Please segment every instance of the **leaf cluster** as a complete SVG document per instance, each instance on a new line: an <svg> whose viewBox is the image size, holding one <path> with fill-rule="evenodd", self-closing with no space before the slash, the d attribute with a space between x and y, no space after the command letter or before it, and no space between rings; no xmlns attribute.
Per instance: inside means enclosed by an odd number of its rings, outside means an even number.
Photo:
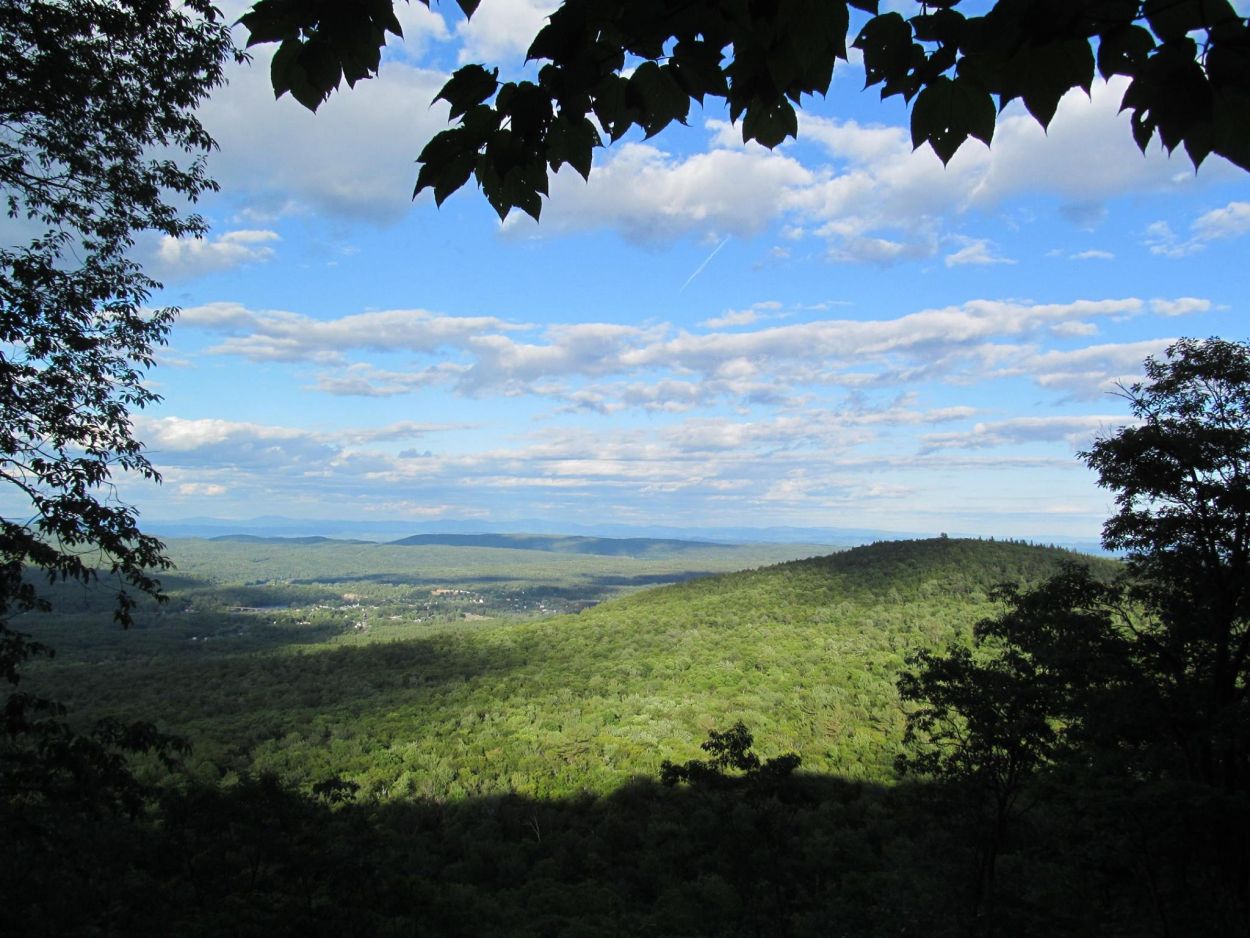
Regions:
<svg viewBox="0 0 1250 938"><path fill-rule="evenodd" d="M532 41L526 59L538 64L537 80L500 82L498 69L475 64L459 68L440 93L457 125L436 135L422 151L415 195L430 188L439 204L473 178L501 219L515 207L538 219L550 175L568 163L586 179L596 150L638 128L647 138L688 119L691 105L722 98L746 140L772 148L798 133L797 107L804 96L827 93L837 60L846 60L848 41L862 52L869 87L880 86L882 97L900 96L911 105L912 143L929 146L946 163L970 137L989 144L1001 109L1018 99L1045 128L1064 94L1076 88L1089 92L1095 75L1130 79L1121 107L1131 112L1133 138L1143 150L1156 135L1168 152L1182 144L1196 167L1214 152L1250 170L1250 23L1226 0L998 0L983 14L965 15L958 0L923 2L913 16L878 9L878 0L641 0L564 0ZM272 76L276 94L289 90L313 110L346 76L349 84L376 71L386 30L399 33L388 0L360 0L333 4L310 0L262 0L243 19L253 43L281 41ZM467 17L478 4L460 0ZM863 26L851 36L853 18Z"/></svg>
<svg viewBox="0 0 1250 938"><path fill-rule="evenodd" d="M1250 343L1185 339L1168 348L1165 358L1146 360L1146 380L1123 389L1138 422L1096 441L1082 457L1098 472L1100 484L1115 492L1119 510L1104 527L1104 545L1129 552L1122 575L1106 583L1085 570L1071 567L1032 590L1004 589L998 593L1007 610L977 625L975 647L957 646L944 653L919 651L899 680L900 696L917 706L909 715L907 737L917 750L901 760L902 767L938 776L976 780L1000 799L1013 799L1036 776L1059 767L1096 778L1179 779L1237 798L1250 789L1250 597L1247 540L1250 523Z"/></svg>
<svg viewBox="0 0 1250 938"><path fill-rule="evenodd" d="M205 173L203 157L214 144L194 113L201 100L222 81L222 68L232 49L227 24L206 0L174 4L166 0L0 2L0 77L6 90L0 105L0 187L9 217L32 234L27 242L0 248L0 480L30 503L29 520L0 519L0 618L38 605L37 594L23 575L23 566L42 568L52 579L92 579L102 567L119 581L117 617L125 625L133 604L125 589L154 593L159 587L147 571L164 565L160 542L139 532L136 511L116 499L109 479L115 469L154 479L156 474L132 433L131 412L158 399L142 378L167 334L174 312L144 307L155 284L131 258L136 236L145 231L172 238L203 235L204 221L183 207L216 187Z"/></svg>

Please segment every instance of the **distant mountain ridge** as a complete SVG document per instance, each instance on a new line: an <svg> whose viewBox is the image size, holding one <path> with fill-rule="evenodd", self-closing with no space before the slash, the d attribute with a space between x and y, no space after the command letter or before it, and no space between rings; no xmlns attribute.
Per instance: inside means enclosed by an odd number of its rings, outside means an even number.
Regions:
<svg viewBox="0 0 1250 938"><path fill-rule="evenodd" d="M878 541L932 537L937 531L820 527L768 526L764 527L722 526L631 525L612 523L585 524L538 518L511 520L444 519L440 521L295 519L279 516L265 516L248 519L193 518L144 521L144 529L159 536L210 538L232 535L290 538L316 536L337 540L391 541L421 534L446 535L484 535L519 534L622 539L638 538L669 539L729 544L780 543L822 544L832 547L852 547ZM1098 538L1064 537L1035 532L998 532L998 537L1010 537L1102 554ZM951 537L966 536L952 529Z"/></svg>
<svg viewBox="0 0 1250 938"><path fill-rule="evenodd" d="M484 533L480 534L418 534L388 543L400 546L434 546L481 547L531 550L560 553L641 556L658 551L702 550L732 547L728 544L706 541L660 538L612 538L577 536Z"/></svg>
<svg viewBox="0 0 1250 938"><path fill-rule="evenodd" d="M264 536L249 534L225 534L211 537L206 539L217 542L262 543L289 544L300 544L309 545L327 543L366 544L375 542L357 539L335 538L320 536Z"/></svg>
<svg viewBox="0 0 1250 938"><path fill-rule="evenodd" d="M355 545L473 548L488 548L588 555L644 557L651 555L681 553L689 551L730 550L737 546L731 543L665 538L613 538L528 534L483 533L479 534L420 534L385 542L318 536L265 536L250 534L226 534L206 539L218 543L294 545L350 544Z"/></svg>

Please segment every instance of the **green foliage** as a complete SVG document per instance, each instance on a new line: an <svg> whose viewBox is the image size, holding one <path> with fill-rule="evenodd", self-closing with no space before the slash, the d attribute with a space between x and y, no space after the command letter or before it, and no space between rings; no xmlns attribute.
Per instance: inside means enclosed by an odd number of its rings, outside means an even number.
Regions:
<svg viewBox="0 0 1250 938"><path fill-rule="evenodd" d="M160 0L39 0L0 4L0 78L6 91L0 107L0 180L8 214L35 232L29 241L0 249L0 478L25 505L19 520L0 518L0 621L38 604L37 592L22 570L37 567L54 579L92 580L101 566L118 582L117 617L125 625L133 604L127 589L149 594L159 588L149 569L166 566L159 541L140 533L134 509L117 501L109 480L114 469L151 479L157 475L132 434L131 412L158 399L141 379L171 325L173 310L146 310L149 293L157 285L130 259L135 237L146 230L170 237L200 236L206 228L199 216L183 214L182 205L212 188L201 159L214 144L195 116L196 107L222 79L222 63L232 49L227 26L209 3Z"/></svg>
<svg viewBox="0 0 1250 938"><path fill-rule="evenodd" d="M1215 892L1243 919L1249 906L1244 815L1236 805L1250 792L1250 735L1246 718L1250 667L1250 343L1182 340L1146 364L1147 381L1122 389L1140 423L1096 441L1083 458L1115 494L1119 511L1103 528L1107 548L1129 549L1124 571L1111 582L1099 582L1088 569L1069 568L1032 590L1004 589L1008 610L977 625L975 650L957 646L942 654L921 651L900 679L900 694L918 706L908 716L908 739L920 747L901 764L941 778L971 781L994 802L994 825L982 870L982 900L992 895L995 858L1007 840L1011 808L1022 791L1058 787L1058 798L1082 802L1081 792L1125 784L1182 798L1202 821L1200 852L1226 883ZM1121 791L1088 808L1116 824L1139 811L1141 798Z"/></svg>
<svg viewBox="0 0 1250 938"><path fill-rule="evenodd" d="M431 188L439 204L473 177L501 218L516 207L538 219L550 174L566 163L588 177L602 129L612 143L636 127L648 138L687 118L691 104L723 98L733 122L741 121L743 137L773 148L799 131L795 109L805 95L826 94L838 60L846 61L854 8L857 30L852 44L863 52L868 86L912 103L911 132L916 147L927 143L947 163L970 136L989 143L999 111L1018 98L1041 125L1048 126L1063 95L1074 88L1089 92L1096 74L1130 78L1122 106L1131 112L1133 137L1143 150L1156 135L1168 151L1182 144L1196 167L1212 152L1250 170L1250 27L1227 0L1088 0L1060 5L1047 0L999 0L977 15L965 15L956 0L920 6L913 16L878 11L877 0L786 0L769 4L718 0L563 0L529 46L527 60L538 64L537 80L499 82L498 69L468 64L454 74L438 97L449 101L457 125L435 136L422 151L416 193ZM387 31L399 34L388 0L364 0L328 5L302 0L260 0L243 19L253 43L282 42L274 61L273 89L279 95L289 90L312 110L346 78L350 84L376 72ZM477 3L459 3L469 17Z"/></svg>
<svg viewBox="0 0 1250 938"><path fill-rule="evenodd" d="M655 776L664 757L678 763L697 756L709 730L742 719L780 751L800 753L807 769L888 780L905 718L892 683L908 653L963 635L994 609L989 593L1002 580L1034 585L1053 573L1068 553L1023 545L952 539L881 543L824 557L634 593L569 616L525 622L571 596L604 596L594 580L625 581L746 559L746 552L675 553L666 560L499 549L327 544L315 545L188 541L171 544L187 585L171 590L171 604L126 633L90 627L89 614L28 626L61 653L31 676L42 693L65 700L84 719L109 712L125 719L157 719L195 742L192 769L200 778L267 771L304 788L333 775L360 784L362 796L387 800L418 795L450 799L511 791L557 795L586 790L605 792L636 775ZM502 617L511 598L529 605L496 620L464 619L482 609ZM454 595L431 597L432 589L469 589L482 605Z"/></svg>
<svg viewBox="0 0 1250 938"><path fill-rule="evenodd" d="M715 786L724 785L731 770L742 773L747 783L753 787L774 786L781 780L787 778L801 763L801 758L793 752L763 761L751 750L754 740L746 726L740 721L726 731L710 730L708 739L700 747L712 757L707 760L691 760L679 765L665 759L661 764L660 778L663 784L671 787L681 782L702 786Z"/></svg>
<svg viewBox="0 0 1250 938"><path fill-rule="evenodd" d="M17 934L317 934L799 936L1153 934L1164 917L1176 934L1242 934L1249 919L1226 880L1220 851L1250 836L1244 801L1180 780L1143 787L1138 765L1123 775L1052 773L1022 792L999 833L970 776L886 784L905 718L890 684L910 654L972 638L972 622L984 619L982 642L1004 645L1018 629L1034 628L1032 673L1047 674L1056 655L1109 659L1077 640L1092 629L1040 618L1037 585L1064 571L1072 601L1085 574L1060 566L1078 555L1021 544L942 539L878 544L829 556L630 594L579 614L546 621L454 622L328 635L271 610L229 613L212 643L190 642L182 623L210 632L213 613L176 611L210 601L209 581L272 580L297 572L331 590L359 588L362 606L404 570L452 575L455 563L431 547L183 541L172 545L186 579L171 586L172 607L126 632L107 629L32 674L35 689L73 695L76 725L107 709L124 717L154 716L197 739L183 772L168 776L153 759L137 773L163 788L143 790L138 814L44 809L39 826L13 823L0 862L0 930ZM496 558L491 573L624 566L630 558L444 546L442 553ZM745 724L716 732L739 717L760 729L761 750L802 754L804 764L755 756ZM669 787L654 781L664 759L708 777ZM1087 558L1095 586L1111 588L1120 564ZM995 847L992 903L984 885L989 846ZM1051 682L1042 689L1061 700L1078 686ZM1113 690L1115 672L1104 669L1092 684ZM993 583L1020 583L998 602Z"/></svg>

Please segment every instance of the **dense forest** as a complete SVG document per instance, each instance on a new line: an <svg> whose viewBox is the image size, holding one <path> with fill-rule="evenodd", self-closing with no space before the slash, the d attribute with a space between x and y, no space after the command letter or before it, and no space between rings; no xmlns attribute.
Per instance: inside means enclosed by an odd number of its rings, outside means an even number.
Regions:
<svg viewBox="0 0 1250 938"><path fill-rule="evenodd" d="M637 775L655 776L662 758L692 756L709 730L743 720L772 746L800 752L809 768L877 781L888 779L902 733L903 711L893 684L909 652L971 634L972 624L993 609L986 594L1003 580L1032 586L1057 569L1066 552L1017 544L950 540L891 542L738 574L715 576L635 594L568 616L532 620L483 617L488 584L460 583L453 596L436 596L454 611L440 620L427 607L438 587L362 582L339 580L303 595L285 583L217 587L220 598L249 605L231 613L173 611L129 632L54 621L34 634L69 650L34 670L30 687L65 703L85 721L102 715L155 721L195 743L186 765L201 782L264 772L297 789L339 775L360 786L363 796L385 800L418 796L441 800L516 792L543 797L607 791ZM264 554L222 550L223 544L194 546L193 557L217 557L220 571L240 569L300 568L317 580L316 562L342 567L344 556L333 547L269 546ZM171 603L207 605L203 592L189 585ZM308 606L277 606L299 595ZM68 628L78 628L77 644L69 644ZM368 610L370 586L380 605Z"/></svg>
<svg viewBox="0 0 1250 938"><path fill-rule="evenodd" d="M187 753L169 747L137 761L135 782L86 760L58 764L54 785L6 815L20 849L5 852L6 930L24 934L238 934L795 935L999 932L1031 935L1092 930L1124 935L1156 932L1159 914L1219 931L1222 909L1190 907L1180 882L1207 875L1201 864L1187 866L1174 830L1189 824L1157 790L1129 816L1109 807L1121 792L1037 788L1034 804L1004 846L992 910L974 888L984 832L979 793L961 784L899 781L892 764L902 750L907 709L894 689L897 675L915 651L971 642L973 624L1001 608L991 597L997 583L1034 587L1075 560L1109 580L1119 564L1022 543L944 539L892 542L634 593L573 615L381 627L269 626L274 609L234 611L229 630L247 618L263 637L170 642L161 628L184 628L176 613L126 633L96 631L101 641L40 665L24 687L70 703L69 719L84 728L101 715L150 720L193 743ZM760 757L799 756L798 771L765 772L726 760L676 786L661 783L662 763L698 763L702 741L739 721L751 728ZM308 563L304 545L270 545L268 564Z"/></svg>

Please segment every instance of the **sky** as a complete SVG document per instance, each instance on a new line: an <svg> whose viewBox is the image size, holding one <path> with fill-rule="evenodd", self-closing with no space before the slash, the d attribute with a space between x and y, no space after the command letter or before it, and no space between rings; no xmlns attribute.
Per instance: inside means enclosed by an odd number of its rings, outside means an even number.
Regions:
<svg viewBox="0 0 1250 938"><path fill-rule="evenodd" d="M437 209L428 193L411 199L421 145L446 124L446 105L430 103L457 64L486 60L510 78L523 73L524 49L553 6L540 0L485 0L469 24L453 3L400 6L405 39L388 47L380 77L338 93L313 116L289 98L273 101L264 46L200 112L221 147L208 164L222 191L197 207L213 228L203 241L143 240L138 256L166 288L153 301L183 310L149 382L164 400L136 416L135 430L164 479L160 486L123 479L122 492L148 519L286 517L398 521L543 519L573 525L852 527L1039 538L1096 537L1114 502L1076 454L1129 418L1115 385L1137 379L1143 360L1181 336L1247 338L1250 176L1216 157L1202 166L1133 145L1116 82L1065 96L1048 133L1013 106L1002 115L991 147L969 141L945 169L928 149L912 151L904 106L866 90L860 64L839 65L828 96L804 101L799 138L772 151L744 143L721 107L693 108L688 125L644 141L639 133L598 152L589 184L568 169L556 175L539 224L520 216L501 224L472 183Z"/></svg>

